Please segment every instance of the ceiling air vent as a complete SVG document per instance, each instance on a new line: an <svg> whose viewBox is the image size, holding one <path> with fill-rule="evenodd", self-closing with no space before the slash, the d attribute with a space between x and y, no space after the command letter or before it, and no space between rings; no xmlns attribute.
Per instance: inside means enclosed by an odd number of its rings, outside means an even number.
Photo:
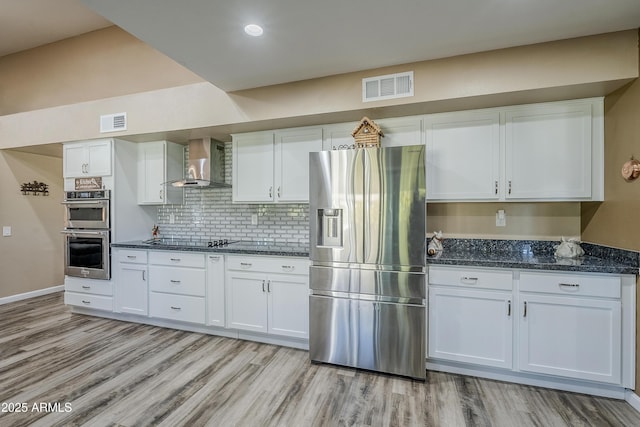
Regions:
<svg viewBox="0 0 640 427"><path fill-rule="evenodd" d="M100 131L101 133L118 131L127 130L127 117L126 113L115 113L117 114L104 115L100 116Z"/></svg>
<svg viewBox="0 0 640 427"><path fill-rule="evenodd" d="M413 81L413 71L400 73L366 78L362 80L363 102L373 101L414 96Z"/></svg>

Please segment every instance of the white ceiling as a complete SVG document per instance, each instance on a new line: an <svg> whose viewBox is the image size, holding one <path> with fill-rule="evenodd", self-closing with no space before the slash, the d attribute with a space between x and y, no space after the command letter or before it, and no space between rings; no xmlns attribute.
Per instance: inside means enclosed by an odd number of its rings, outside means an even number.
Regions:
<svg viewBox="0 0 640 427"><path fill-rule="evenodd" d="M640 0L312 0L81 0L87 5L117 25L226 91L244 89L417 61L640 27ZM253 38L243 33L243 26L249 23L257 23L265 27L262 38Z"/></svg>
<svg viewBox="0 0 640 427"><path fill-rule="evenodd" d="M27 49L115 24L227 91L243 89L430 59L640 27L640 0L314 0L87 0L0 0L0 56ZM242 27L249 22L260 23L266 31L262 38L251 38L243 33Z"/></svg>

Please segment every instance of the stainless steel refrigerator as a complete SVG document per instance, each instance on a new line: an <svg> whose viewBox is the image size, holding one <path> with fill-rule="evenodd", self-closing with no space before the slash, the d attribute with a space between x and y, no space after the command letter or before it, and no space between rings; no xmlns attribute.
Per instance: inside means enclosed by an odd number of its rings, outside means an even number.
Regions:
<svg viewBox="0 0 640 427"><path fill-rule="evenodd" d="M313 361L347 366L425 379L426 282L425 265L425 177L424 146L396 147L329 151L310 153L310 255L312 264L310 268L310 357Z"/></svg>

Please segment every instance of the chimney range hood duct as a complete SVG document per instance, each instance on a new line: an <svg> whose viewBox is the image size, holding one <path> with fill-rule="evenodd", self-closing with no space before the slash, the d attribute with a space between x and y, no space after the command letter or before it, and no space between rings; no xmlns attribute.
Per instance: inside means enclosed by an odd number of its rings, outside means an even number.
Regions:
<svg viewBox="0 0 640 427"><path fill-rule="evenodd" d="M173 182L171 186L178 187L231 187L230 184L225 183L225 160L224 143L207 138L190 140L188 145L189 149L187 165L187 175L185 179Z"/></svg>

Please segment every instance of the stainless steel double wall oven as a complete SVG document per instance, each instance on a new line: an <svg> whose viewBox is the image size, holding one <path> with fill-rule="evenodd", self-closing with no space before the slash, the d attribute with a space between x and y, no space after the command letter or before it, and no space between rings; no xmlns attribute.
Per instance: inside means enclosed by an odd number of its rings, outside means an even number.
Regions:
<svg viewBox="0 0 640 427"><path fill-rule="evenodd" d="M110 190L93 190L91 191L72 191L66 192L63 204L65 208L65 227L62 233L65 235L65 275L94 279L110 279Z"/></svg>

